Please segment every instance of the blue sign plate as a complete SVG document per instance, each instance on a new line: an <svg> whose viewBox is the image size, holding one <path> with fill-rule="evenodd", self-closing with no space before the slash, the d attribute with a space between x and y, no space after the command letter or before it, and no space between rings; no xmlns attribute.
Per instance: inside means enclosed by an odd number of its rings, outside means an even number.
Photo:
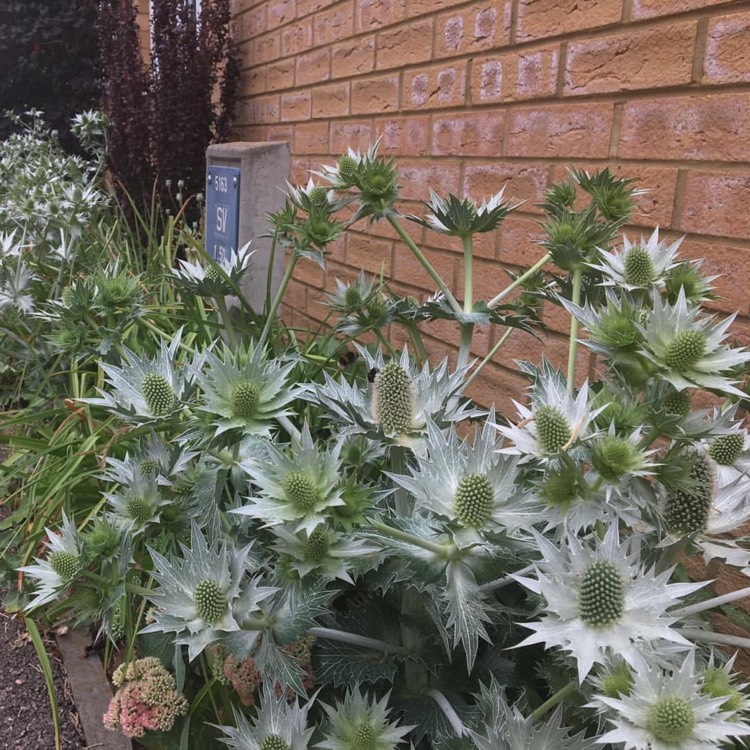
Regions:
<svg viewBox="0 0 750 750"><path fill-rule="evenodd" d="M239 167L213 166L207 167L206 186L206 252L218 262L230 256L232 251L237 252L239 241L239 217L240 171Z"/></svg>

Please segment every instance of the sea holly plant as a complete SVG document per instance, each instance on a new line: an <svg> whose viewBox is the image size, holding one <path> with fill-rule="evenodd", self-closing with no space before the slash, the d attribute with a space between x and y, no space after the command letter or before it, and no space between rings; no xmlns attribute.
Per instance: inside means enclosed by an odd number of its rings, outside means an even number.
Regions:
<svg viewBox="0 0 750 750"><path fill-rule="evenodd" d="M22 572L29 591L28 609L95 623L108 651L118 647L132 674L159 666L167 722L138 722L139 742L178 750L195 737L207 748L371 750L556 750L603 747L607 750L695 750L738 747L750 730L746 689L725 649L750 646L750 639L714 632L707 614L747 596L749 589L714 597L705 583L689 581L683 562L691 554L742 571L750 571L750 548L742 536L726 534L750 520L749 438L738 407L750 353L731 345L730 319L707 315L701 306L713 293L699 263L679 257L679 240L622 235L637 189L608 171L575 172L544 195L540 258L486 300L475 299L473 257L476 234L496 231L516 205L501 192L483 199L431 193L423 217L401 213L397 161L380 156L377 143L363 154L351 151L298 187L289 187L284 207L269 218L274 251L288 253L287 271L261 322L228 315L222 300L248 268L239 258L217 269L209 260L181 264L159 281L178 288L181 327L140 348L130 339L101 359L92 391L74 394L83 419L108 426L110 438L100 451L94 498L69 497L60 532L51 529ZM352 281L337 280L327 299L333 332L302 335L275 319L297 263L325 263L330 244L353 226L386 221L434 282L434 294L421 298L392 294L388 279L360 274ZM517 363L529 386L507 415L471 400L471 384L518 328L542 336L539 303L557 307L571 319L568 360ZM455 238L463 263L463 289L450 288L404 224ZM425 321L452 321L460 347L455 360L431 361L422 334ZM484 359L472 360L472 341L477 324L498 326L497 343ZM576 380L575 359L583 345L597 354L600 366L588 381ZM137 687L109 713L112 727L129 701L147 702ZM398 346L386 334L386 326L401 328Z"/></svg>

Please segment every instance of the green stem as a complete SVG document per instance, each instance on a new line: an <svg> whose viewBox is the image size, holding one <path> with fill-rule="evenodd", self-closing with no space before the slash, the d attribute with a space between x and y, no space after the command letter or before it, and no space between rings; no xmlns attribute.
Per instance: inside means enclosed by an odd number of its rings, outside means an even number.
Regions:
<svg viewBox="0 0 750 750"><path fill-rule="evenodd" d="M456 312L461 312L461 308L455 297L432 265L394 217L389 214L388 221L427 272L445 296L452 309Z"/></svg>
<svg viewBox="0 0 750 750"><path fill-rule="evenodd" d="M407 532L392 527L378 521L371 521L369 525L394 539L408 543L431 552L440 558L445 559L448 552L448 547L434 543Z"/></svg>
<svg viewBox="0 0 750 750"><path fill-rule="evenodd" d="M456 369L459 370L463 368L468 364L473 337L474 325L473 323L465 323L460 325L460 347L456 365Z"/></svg>
<svg viewBox="0 0 750 750"><path fill-rule="evenodd" d="M674 610L669 613L670 616L680 618L690 616L709 609L745 598L750 597L750 587L746 587L741 589L691 605Z"/></svg>
<svg viewBox="0 0 750 750"><path fill-rule="evenodd" d="M464 384L464 392L478 375L483 368L492 360L499 350L505 343L515 329L510 326L485 357L473 371Z"/></svg>
<svg viewBox="0 0 750 750"><path fill-rule="evenodd" d="M411 321L403 324L405 329L407 332L414 347L417 356L419 367L423 366L428 360L428 356L418 327L415 322Z"/></svg>
<svg viewBox="0 0 750 750"><path fill-rule="evenodd" d="M395 359L397 358L397 354L394 348L390 343L383 335L379 328L372 328L373 332L375 333L376 337L381 344L388 352L391 357Z"/></svg>
<svg viewBox="0 0 750 750"><path fill-rule="evenodd" d="M273 234L270 251L269 259L269 263L267 271L266 288L266 295L263 308L264 312L268 315L268 307L271 301L272 289L272 283L275 257L277 245L278 231L278 227L276 227Z"/></svg>
<svg viewBox="0 0 750 750"><path fill-rule="evenodd" d="M230 314L223 296L219 295L215 299L220 316L230 341L233 347L236 347L238 343L237 335L231 320Z"/></svg>
<svg viewBox="0 0 750 750"><path fill-rule="evenodd" d="M297 262L300 256L293 252L279 288L270 307L259 341L259 346L263 346L266 342L275 322L275 318L282 299L286 289L291 279Z"/></svg>
<svg viewBox="0 0 750 750"><path fill-rule="evenodd" d="M491 300L487 303L491 309L496 306L507 296L531 276L541 269L551 258L551 254L548 253L539 260L537 262Z"/></svg>
<svg viewBox="0 0 750 750"><path fill-rule="evenodd" d="M559 690L539 707L533 711L530 718L533 720L537 720L541 718L553 708L578 690L578 682L572 681Z"/></svg>
<svg viewBox="0 0 750 750"><path fill-rule="evenodd" d="M489 582L481 585L477 588L480 592L485 593L502 588L512 583L516 582L516 576L522 576L534 571L536 566L533 563L512 574Z"/></svg>
<svg viewBox="0 0 750 750"><path fill-rule="evenodd" d="M567 377L567 385L568 393L572 395L575 385L575 377L577 341L579 326L579 322L577 317L573 315L571 319L568 362ZM576 306L580 305L582 282L582 268L576 267L573 272L573 285L571 302Z"/></svg>
<svg viewBox="0 0 750 750"><path fill-rule="evenodd" d="M380 640L348 632L322 627L315 627L308 631L310 635L324 639L331 640L367 648L389 654L405 655L405 649L401 646L390 643Z"/></svg>
<svg viewBox="0 0 750 750"><path fill-rule="evenodd" d="M456 736L460 738L468 733L460 718L453 707L443 693L433 688L425 690L425 694L433 699L437 704L450 724Z"/></svg>

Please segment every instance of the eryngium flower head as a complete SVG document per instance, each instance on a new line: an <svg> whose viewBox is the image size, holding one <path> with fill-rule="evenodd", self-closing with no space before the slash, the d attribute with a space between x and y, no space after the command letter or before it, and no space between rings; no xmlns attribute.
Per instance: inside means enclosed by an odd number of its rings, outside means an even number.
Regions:
<svg viewBox="0 0 750 750"><path fill-rule="evenodd" d="M205 356L206 370L197 375L197 381L204 394L204 402L199 409L213 415L217 435L232 429L239 429L245 434L268 435L275 418L289 415L287 406L296 395L296 389L288 387L287 381L295 362L280 364L278 360L267 361L263 348L250 344L233 352L225 345L221 358L208 351Z"/></svg>
<svg viewBox="0 0 750 750"><path fill-rule="evenodd" d="M690 651L679 668L666 672L655 666L649 666L643 661L639 661L634 672L631 692L618 698L596 695L594 705L603 704L615 713L609 720L616 727L597 739L597 743L622 745L628 750L713 750L732 739L750 734L750 727L738 720L736 715L724 710L725 696L713 697L702 690L704 677L695 673L694 653Z"/></svg>
<svg viewBox="0 0 750 750"><path fill-rule="evenodd" d="M155 657L147 657L118 666L111 678L117 689L103 718L104 727L113 731L119 727L124 736L130 738L142 738L146 731L168 732L173 726L176 719L187 712L189 706L187 700L177 692L175 677L165 669L160 660Z"/></svg>
<svg viewBox="0 0 750 750"><path fill-rule="evenodd" d="M608 655L618 654L630 664L637 663L640 645L661 639L689 646L689 642L670 627L676 620L665 611L684 596L706 584L670 584L671 569L657 575L653 570L644 570L638 562L637 553L628 551L629 541L619 545L617 523L611 523L602 541L597 536L584 546L576 537L569 537L560 549L539 534L534 533L543 558L537 565L536 579L517 577L523 585L547 599L546 616L541 622L523 625L535 632L520 644L544 643L547 647L558 646L573 654L577 661L579 678L582 683L595 663L603 663Z"/></svg>
<svg viewBox="0 0 750 750"><path fill-rule="evenodd" d="M278 540L274 547L277 553L285 558L285 566L294 571L301 578L313 573L325 580L340 579L348 583L354 583L349 570L365 557L372 557L378 552L378 548L334 530L323 523L310 532L292 533L282 526L272 528Z"/></svg>
<svg viewBox="0 0 750 750"><path fill-rule="evenodd" d="M657 296L653 301L653 309L640 327L645 337L642 353L656 365L662 378L668 381L679 390L698 385L709 389L744 397L743 392L736 388L730 379L721 375L750 360L750 353L742 349L730 349L722 343L736 315L731 315L719 323L713 324L713 316L699 317L699 307L689 308L682 290L675 304L671 305Z"/></svg>
<svg viewBox="0 0 750 750"><path fill-rule="evenodd" d="M514 401L521 420L518 425L497 425L497 429L513 444L507 448L503 448L502 452L522 456L521 463L536 457L545 460L566 451L578 441L588 437L590 423L603 408L591 410L588 403L588 381L584 382L575 398L568 393L566 384L558 372L549 369L538 377L531 390L531 409Z"/></svg>
<svg viewBox="0 0 750 750"><path fill-rule="evenodd" d="M193 263L179 259L179 268L173 269L173 273L181 287L190 294L211 298L221 297L235 293L237 288L250 266L251 257L254 251L250 250L250 242L237 251L230 249L229 255L214 259L209 257L205 264Z"/></svg>
<svg viewBox="0 0 750 750"><path fill-rule="evenodd" d="M354 688L346 696L342 702L338 702L335 708L324 705L330 721L330 728L323 742L318 743L315 747L327 750L394 750L413 726L398 726L398 722L390 722L388 718L389 710L387 705L390 693L386 694L380 701L361 694L358 688Z"/></svg>
<svg viewBox="0 0 750 750"><path fill-rule="evenodd" d="M329 450L320 450L310 434L309 427L305 422L299 439L293 438L292 443L283 450L269 443L264 459L242 463L258 493L248 498L251 503L231 512L250 516L264 521L266 526L275 526L285 522L295 522L294 532L305 530L310 535L317 526L326 521L330 507L344 505L340 490L341 473L339 455L341 443L337 443Z"/></svg>
<svg viewBox="0 0 750 750"><path fill-rule="evenodd" d="M514 491L517 458L498 454L493 410L481 431L477 431L473 446L466 440L459 440L454 426L444 431L428 420L424 454L419 456L416 468L411 470L411 476L388 474L395 482L406 489L415 499L416 509L425 508L434 514L454 522L466 529L478 531L497 528L514 530L532 523L539 518Z"/></svg>
<svg viewBox="0 0 750 750"><path fill-rule="evenodd" d="M345 433L363 433L400 444L415 445L415 438L421 437L429 418L441 425L480 415L481 411L471 408L465 400L457 396L463 386L466 367L450 374L447 358L432 371L427 363L420 371L411 364L407 348L403 350L400 358L386 363L380 349L373 358L365 348L357 346L358 351L369 374L370 388L366 391L345 381L338 382L326 374L324 386L311 386L303 396L321 405L330 415L343 424Z"/></svg>
<svg viewBox="0 0 750 750"><path fill-rule="evenodd" d="M263 688L263 696L259 710L252 723L238 710L232 706L236 727L217 726L226 736L219 740L234 750L307 750L314 728L307 727L307 715L313 701L308 701L304 707L300 707L298 699L290 701L282 690L277 692L265 682Z"/></svg>
<svg viewBox="0 0 750 750"><path fill-rule="evenodd" d="M37 580L37 593L25 608L29 610L52 601L71 585L80 572L83 566L81 545L75 525L63 512L63 522L59 533L46 529L50 552L46 559L34 558L37 564L18 568L19 571L28 574Z"/></svg>
<svg viewBox="0 0 750 750"><path fill-rule="evenodd" d="M511 201L502 202L504 188L489 199L482 202L481 206L477 206L476 202L467 197L462 200L451 193L445 200L431 190L431 200L423 203L430 212L426 219L409 215L410 220L441 233L467 238L473 234L494 231L508 214L518 206L512 206Z"/></svg>
<svg viewBox="0 0 750 750"><path fill-rule="evenodd" d="M125 421L141 424L162 420L169 417L182 406L182 399L187 396L192 387L192 377L188 372L198 368L197 362L188 368L180 368L177 363L177 353L181 340L181 332L179 330L168 347L162 340L159 353L153 358L139 356L124 347L124 362L122 368L101 361L100 366L108 376L106 380L110 387L109 391L100 391L102 398L85 398L80 401L105 408Z"/></svg>
<svg viewBox="0 0 750 750"><path fill-rule="evenodd" d="M630 290L664 285L668 272L676 265L675 260L682 238L668 246L666 239L659 241L659 231L657 227L646 242L642 236L639 243L632 243L624 235L622 250L610 252L604 251L600 252L600 263L591 265L602 273L604 285Z"/></svg>
<svg viewBox="0 0 750 750"><path fill-rule="evenodd" d="M188 654L191 661L207 646L225 633L239 630L242 626L234 617L232 605L242 599L243 615L247 617L248 601L252 601L252 609L257 610L258 603L273 594L276 589L258 586L258 578L245 580L250 563L249 558L251 544L238 550L226 543L208 546L199 528L193 524L191 549L180 543L183 558L170 561L154 550L149 550L154 564L152 575L160 586L152 598L156 608L153 622L141 631L176 633L175 644L188 644ZM248 591L252 594L248 600Z"/></svg>

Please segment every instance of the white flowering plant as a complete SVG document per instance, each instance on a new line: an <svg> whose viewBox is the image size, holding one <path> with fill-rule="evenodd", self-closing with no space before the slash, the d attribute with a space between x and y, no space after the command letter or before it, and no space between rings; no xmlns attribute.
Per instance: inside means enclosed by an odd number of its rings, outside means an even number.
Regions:
<svg viewBox="0 0 750 750"><path fill-rule="evenodd" d="M80 418L106 434L86 448L100 459L86 486L56 507L63 522L22 566L29 608L47 617L94 623L108 650L119 648L126 662L157 656L174 677L169 683L169 732L144 731L138 742L167 748L228 747L262 750L472 750L505 749L697 750L740 747L750 732L747 691L730 652L750 646L750 639L713 631L709 612L729 613L750 588L715 597L706 582L689 580L685 563L692 556L750 572L750 545L733 531L750 519L747 430L742 426L743 382L750 353L731 345L730 322L703 311L714 292L699 263L679 258L679 241L623 235L637 189L608 171L576 172L545 194L542 257L524 272L498 261L511 280L490 299L476 299L473 264L475 235L495 231L516 207L502 192L483 200L431 194L425 218L401 212L396 161L380 156L377 143L363 154L351 151L301 187L289 187L285 207L269 217L273 247L288 254L287 272L264 317L228 313L223 296L247 269L244 259L231 268L184 261L158 281L173 287L180 328L149 324L100 359L94 380L74 396ZM354 224L386 221L435 283L430 298L394 294L386 277L338 280L327 300L333 319L328 333L295 331L276 318L298 262L325 264L330 245ZM543 336L546 307L571 319L567 362L517 362L529 388L507 415L471 400L472 384L519 330ZM461 290L444 280L404 224L457 239L463 259ZM431 362L424 333L433 321L456 325L459 347L455 358ZM495 343L481 360L471 356L478 326L496 326ZM585 346L599 358L588 380L576 377L576 360Z"/></svg>

